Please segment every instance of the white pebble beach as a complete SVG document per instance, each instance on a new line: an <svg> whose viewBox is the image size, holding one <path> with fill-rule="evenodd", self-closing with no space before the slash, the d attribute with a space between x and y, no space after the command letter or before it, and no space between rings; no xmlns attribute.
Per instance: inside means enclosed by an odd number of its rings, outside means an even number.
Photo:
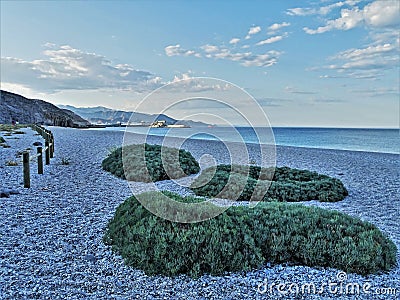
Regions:
<svg viewBox="0 0 400 300"><path fill-rule="evenodd" d="M177 277L148 276L142 271L124 265L123 259L102 242L104 230L119 204L133 194L127 182L102 170L101 163L113 146L122 146L124 131L88 130L54 127L47 127L53 132L55 139L55 152L50 164L45 166L43 175L38 175L35 161L31 163L31 188L24 189L21 163L17 166L6 166L6 161L12 160L19 161L14 154L29 147L36 151L32 143L43 140L30 129L21 129L27 133L5 137L10 148L0 148L0 189L16 189L20 193L6 198L0 198L0 299L226 299L400 299L400 270L399 266L384 274L364 276L348 273L345 283L370 283L369 293L360 291L359 295L347 295L337 290L335 294L326 290L321 294L306 293L281 295L277 291L262 293L263 282L295 284L312 283L319 287L330 282L339 282L336 276L340 270L300 266L268 265L257 270L216 276L205 275L197 279L182 275ZM277 165L311 170L341 179L350 195L337 203L323 203L312 201L305 203L343 212L374 224L381 230L400 248L400 155L392 154L276 146ZM189 140L182 145L197 159L208 152L220 163L230 163L221 142L198 140ZM170 190L183 194L188 193L188 189L169 181L157 183L157 188ZM152 184L134 183L134 188L138 191L147 190ZM380 288L396 288L396 294L385 295L377 294L385 290ZM149 143L161 143L162 137L149 137ZM249 145L250 155L257 152L256 145ZM62 164L62 159L70 161L68 165ZM399 250L396 259L400 261Z"/></svg>

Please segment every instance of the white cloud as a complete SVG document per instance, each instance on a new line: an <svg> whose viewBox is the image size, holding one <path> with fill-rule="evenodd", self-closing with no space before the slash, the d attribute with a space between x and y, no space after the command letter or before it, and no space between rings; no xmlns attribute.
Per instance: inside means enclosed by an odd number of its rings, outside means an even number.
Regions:
<svg viewBox="0 0 400 300"><path fill-rule="evenodd" d="M241 64L247 67L251 66L264 67L269 67L274 65L277 63L280 53L279 53L275 51L271 51L273 52L268 52L264 54L252 55L250 57L246 57Z"/></svg>
<svg viewBox="0 0 400 300"><path fill-rule="evenodd" d="M393 95L398 96L399 92L399 87L394 87L390 88L386 87L378 87L374 88L357 90L353 90L349 91L352 93L360 94L364 96L371 97L378 97L386 95Z"/></svg>
<svg viewBox="0 0 400 300"><path fill-rule="evenodd" d="M305 27L304 30L307 34L317 34L326 32L334 29L343 30L348 30L353 28L359 25L363 20L363 13L357 8L351 10L349 9L341 9L341 17L337 19L332 20L328 20L325 26L318 27L316 30Z"/></svg>
<svg viewBox="0 0 400 300"><path fill-rule="evenodd" d="M188 50L181 48L182 47L178 44L176 45L172 45L165 47L165 54L168 56L181 56L179 55L187 56L191 56L200 57L200 54L192 50Z"/></svg>
<svg viewBox="0 0 400 300"><path fill-rule="evenodd" d="M269 44L277 42L283 39L285 37L281 35L280 35L278 36L271 37L265 40L263 40L257 43L256 45L260 46L261 45Z"/></svg>
<svg viewBox="0 0 400 300"><path fill-rule="evenodd" d="M331 64L322 69L336 71L340 75L330 74L323 74L320 78L350 78L375 80L385 75L386 71L398 67L400 62L399 32L400 16L400 1L396 0L376 0L369 3L363 7L356 4L362 1L354 1L348 0L343 2L338 2L324 8L323 10L314 8L314 13L322 14L334 6L339 7L346 5L350 7L340 9L340 17L328 19L323 26L312 29L306 27L302 29L309 34L319 34L334 30L349 30L358 27L364 26L369 32L370 43L362 47L345 50L330 58ZM312 14L310 9L287 12L299 15Z"/></svg>
<svg viewBox="0 0 400 300"><path fill-rule="evenodd" d="M256 27L251 27L249 30L248 34L251 35L253 35L260 32L261 31L261 27L259 26L254 26Z"/></svg>
<svg viewBox="0 0 400 300"><path fill-rule="evenodd" d="M3 82L19 84L37 91L54 92L71 89L78 90L83 90L103 88L120 89L129 89L140 91L154 85L157 81L157 77L153 74L147 71L137 70L133 66L125 64L113 64L103 56L93 53L85 52L67 45L59 46L49 43L45 45L47 48L43 53L46 58L39 60L27 61L11 57L1 57L1 77Z"/></svg>
<svg viewBox="0 0 400 300"><path fill-rule="evenodd" d="M344 71L348 70L352 71L357 70L368 70L391 69L399 65L400 62L398 45L388 43L383 45L369 46L364 48L356 49L351 49L341 52L331 59L337 61L339 63L330 65L329 68Z"/></svg>
<svg viewBox="0 0 400 300"><path fill-rule="evenodd" d="M206 53L210 53L217 52L219 49L219 47L214 45L210 45L208 44L201 47L201 49L203 49Z"/></svg>
<svg viewBox="0 0 400 300"><path fill-rule="evenodd" d="M365 20L366 23L374 27L384 27L389 26L396 25L400 24L400 2L397 0L390 1L386 0L387 1L378 0L366 6L363 11Z"/></svg>
<svg viewBox="0 0 400 300"><path fill-rule="evenodd" d="M385 53L392 52L398 48L394 45L390 44L383 44L385 45L370 46L365 48L359 49L352 49L344 51L335 56L334 58L339 59L360 60L377 56L381 56L385 54Z"/></svg>
<svg viewBox="0 0 400 300"><path fill-rule="evenodd" d="M167 56L172 56L179 55L181 50L181 46L178 44L176 45L172 45L165 47L165 52Z"/></svg>
<svg viewBox="0 0 400 300"><path fill-rule="evenodd" d="M254 54L251 52L232 52L228 49L224 48L219 52L214 54L211 58L227 60L238 62L243 66L249 67L253 66L262 67L268 67L273 65L277 63L278 58L281 53L277 51L269 51L263 54Z"/></svg>
<svg viewBox="0 0 400 300"><path fill-rule="evenodd" d="M252 35L254 35L260 32L261 31L261 27L259 26L254 26L250 28L246 37L244 38L246 39L250 39Z"/></svg>
<svg viewBox="0 0 400 300"><path fill-rule="evenodd" d="M273 65L277 63L279 56L283 53L276 51L272 50L262 54L255 54L250 51L244 52L233 52L229 49L225 47L221 47L213 45L207 44L200 47L199 48L203 53L194 50L190 50L182 49L180 45L178 44L165 47L165 51L168 56L186 56L193 55L197 54L197 57L201 57L210 59L225 60L237 62L241 65L246 67L250 67L254 66L259 67L268 67ZM257 44L261 45L275 42L282 39L284 36L276 36L260 42ZM251 46L245 45L240 48L248 48Z"/></svg>
<svg viewBox="0 0 400 300"><path fill-rule="evenodd" d="M398 68L400 64L400 51L398 33L394 34L394 32L385 30L383 33L371 35L377 40L361 48L354 48L342 51L330 58L331 64L323 68L326 70L336 71L339 75L326 74L319 77L324 78L349 78L375 80L385 75L390 70Z"/></svg>
<svg viewBox="0 0 400 300"><path fill-rule="evenodd" d="M327 32L333 30L348 30L362 25L366 25L375 28L388 27L400 24L400 18L399 1L395 0L385 0L387 1L378 0L367 5L362 9L355 7L348 9L342 9L340 13L340 17L336 19L328 20L324 26L321 26L316 29L311 29L305 26L304 31L309 34L317 34Z"/></svg>
<svg viewBox="0 0 400 300"><path fill-rule="evenodd" d="M338 8L339 8L345 5L349 6L353 6L359 2L362 2L358 0L348 0L346 1L342 1L338 2L325 6L318 7L312 8L292 8L287 10L286 12L288 15L295 16L299 16L318 15L326 15L330 13L333 9Z"/></svg>
<svg viewBox="0 0 400 300"><path fill-rule="evenodd" d="M283 28L286 27L290 26L290 23L286 22L282 22L284 23L275 23L268 27L268 31L273 32L274 32Z"/></svg>
<svg viewBox="0 0 400 300"><path fill-rule="evenodd" d="M229 42L229 44L236 44L240 42L240 39L238 38L232 38Z"/></svg>
<svg viewBox="0 0 400 300"><path fill-rule="evenodd" d="M285 92L295 94L316 94L316 92L302 90L297 88L295 88L291 86L286 86L285 88Z"/></svg>
<svg viewBox="0 0 400 300"><path fill-rule="evenodd" d="M218 91L225 91L231 88L231 85L227 83L223 84L219 82L217 84L215 80L210 80L206 78L198 77L193 77L188 73L183 73L179 76L175 75L172 81L167 82L170 84L165 86L162 88L171 92L197 92Z"/></svg>

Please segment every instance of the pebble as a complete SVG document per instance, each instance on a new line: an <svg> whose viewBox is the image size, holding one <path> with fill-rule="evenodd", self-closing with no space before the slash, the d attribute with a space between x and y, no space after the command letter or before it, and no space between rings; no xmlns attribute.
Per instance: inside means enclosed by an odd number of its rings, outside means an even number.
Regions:
<svg viewBox="0 0 400 300"><path fill-rule="evenodd" d="M261 293L259 287L266 283L285 283L302 284L312 282L317 286L337 281L338 269L266 264L264 268L244 272L230 273L220 276L205 275L195 280L184 275L171 278L160 276L147 276L144 272L125 265L123 259L103 243L102 239L105 227L119 205L134 192L140 192L152 189L166 189L184 194L190 194L190 190L174 181L165 181L155 184L129 183L101 170L101 162L111 147L122 144L123 132L100 130L84 130L50 127L56 142L55 156L50 165L44 167L44 175L38 175L35 162L31 163L31 189L21 187L22 171L20 167L0 167L0 191L11 189L19 191L19 195L10 195L13 201L0 201L0 299L217 299L398 299L400 294L400 266L384 274L366 276L347 274L346 283L371 283L374 289L380 287L397 288L397 295L368 294L352 295L330 293L326 290L321 294L292 294L280 295L277 291ZM312 170L332 176L343 173L340 178L349 190L349 196L341 202L327 203L312 201L305 203L339 211L359 217L376 225L391 238L400 250L399 214L400 210L399 187L400 178L399 155L390 154L286 147L277 146L277 165ZM198 159L205 153L213 155L217 163L231 163L231 158L222 143L191 140L182 145ZM16 152L27 148L40 138L27 128L27 134L19 136L18 140L7 140L11 148L0 148L0 165L5 166L6 161L13 158ZM256 145L248 145L254 159L259 159ZM150 137L148 143L162 143L162 137ZM62 157L68 158L72 163L67 166L58 163ZM242 157L235 157L234 162L243 164Z"/></svg>

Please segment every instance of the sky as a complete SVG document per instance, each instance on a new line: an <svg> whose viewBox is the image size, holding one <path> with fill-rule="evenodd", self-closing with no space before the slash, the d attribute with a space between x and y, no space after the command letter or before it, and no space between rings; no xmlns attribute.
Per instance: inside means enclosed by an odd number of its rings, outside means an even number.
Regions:
<svg viewBox="0 0 400 300"><path fill-rule="evenodd" d="M259 115L261 109L272 126L353 127L384 127L399 128L400 109L399 104L399 58L400 0L377 0L363 1L351 0L293 1L289 0L249 1L48 1L1 1L1 89L57 104L66 104L82 107L104 106L109 108L154 113L166 112L173 117L209 121L214 117L240 125L244 125L241 111L251 120L252 125L266 126L266 122ZM224 106L221 102L232 108L229 113ZM169 106L183 100L183 105ZM213 99L204 102L198 99Z"/></svg>

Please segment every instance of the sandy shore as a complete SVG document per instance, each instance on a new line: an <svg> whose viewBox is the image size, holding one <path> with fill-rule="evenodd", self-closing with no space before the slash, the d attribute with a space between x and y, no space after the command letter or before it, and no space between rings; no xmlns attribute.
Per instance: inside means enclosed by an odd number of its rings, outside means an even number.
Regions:
<svg viewBox="0 0 400 300"><path fill-rule="evenodd" d="M12 146L7 149L0 148L0 188L16 188L20 194L0 199L0 299L235 299L355 299L354 295L324 292L320 295L305 294L280 296L278 292L262 294L258 292L258 285L266 280L270 283L313 283L318 287L329 282L338 282L336 276L339 270L279 265L271 266L245 273L228 274L224 276L204 276L196 280L183 276L172 278L157 276L148 277L141 271L125 266L121 257L116 256L102 242L104 228L119 204L133 193L126 182L103 171L100 163L112 146L122 146L123 132L92 130L81 130L52 127L56 143L55 157L49 166L45 166L44 175L36 175L36 165L32 164L32 180L30 189L22 189L22 167L5 167L5 161L15 159L15 152L32 146L33 141L40 140L31 130L26 129L27 134L6 141ZM391 238L400 250L400 155L391 154L285 147L277 147L277 165L312 170L340 178L349 190L349 197L338 203L310 202L306 205L315 205L344 212L375 224ZM356 299L400 299L400 267L386 274L365 277L348 273L346 283L371 283L370 294L360 292ZM191 140L184 143L183 147L190 151L198 159L205 153L211 154L218 163L230 163L229 159L222 143L209 141ZM158 183L159 188L187 193L187 189L169 181ZM377 288L397 288L397 295L376 295ZM257 145L249 145L250 154L256 161L258 157ZM136 192L149 189L149 185L139 183L135 185ZM151 137L149 142L160 144L162 137ZM69 165L61 164L63 158L69 160Z"/></svg>

